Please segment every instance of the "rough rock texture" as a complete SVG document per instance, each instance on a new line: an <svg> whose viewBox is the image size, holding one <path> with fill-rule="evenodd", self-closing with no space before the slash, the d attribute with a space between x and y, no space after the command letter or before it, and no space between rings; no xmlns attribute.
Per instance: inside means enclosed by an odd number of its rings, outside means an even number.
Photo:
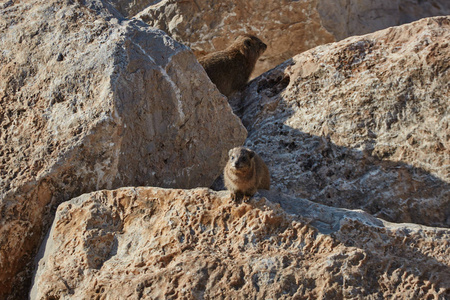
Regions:
<svg viewBox="0 0 450 300"><path fill-rule="evenodd" d="M241 96L230 100L241 115L249 133L246 145L259 153L269 166L274 190L337 207L358 208L390 221L419 223L431 226L450 227L450 17L435 17L369 34L318 47L297 56L251 82Z"/></svg>
<svg viewBox="0 0 450 300"><path fill-rule="evenodd" d="M6 296L14 285L14 293L24 293L30 277L28 266L41 240L43 232L49 227L57 205L82 193L105 188L139 185L187 188L210 185L226 163L227 151L245 140L246 132L239 120L232 112L225 98L214 87L190 50L174 41L163 32L136 20L129 21L116 18L100 0L84 2L56 1L27 1L2 3L0 14L0 175L0 299ZM20 296L11 294L12 300Z"/></svg>
<svg viewBox="0 0 450 300"><path fill-rule="evenodd" d="M138 13L144 9L148 6L159 1L151 0L108 0L109 3L119 12L125 17L131 17Z"/></svg>
<svg viewBox="0 0 450 300"><path fill-rule="evenodd" d="M189 1L163 0L151 5L135 16L151 25L163 30L177 40L191 47L198 56L226 48L237 35L244 33L251 33L256 35L268 45L268 49L260 59L253 73L258 75L274 67L297 54L319 45L338 40L351 36L363 34L431 16L450 14L450 0L433 0L429 1L413 0L328 0L284 1L258 0L241 1L235 0L222 1L204 0Z"/></svg>
<svg viewBox="0 0 450 300"><path fill-rule="evenodd" d="M425 17L450 15L450 2L446 0L345 0L319 0L317 8L321 17L322 25L338 40L351 36L364 34L394 26L415 21Z"/></svg>
<svg viewBox="0 0 450 300"><path fill-rule="evenodd" d="M246 203L231 202L229 192L217 193L207 189L181 190L153 188L124 188L118 190L97 192L83 195L59 206L34 283L31 299L202 299L447 299L450 295L450 230L407 224L392 224L375 218L363 212L329 207L303 200L281 196L267 192Z"/></svg>

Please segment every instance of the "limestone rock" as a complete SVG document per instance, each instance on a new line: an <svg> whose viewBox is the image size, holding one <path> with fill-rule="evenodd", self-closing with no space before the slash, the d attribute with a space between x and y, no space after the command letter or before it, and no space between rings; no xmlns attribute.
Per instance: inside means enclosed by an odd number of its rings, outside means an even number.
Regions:
<svg viewBox="0 0 450 300"><path fill-rule="evenodd" d="M229 192L216 192L206 189L183 190L152 188L123 188L112 191L101 191L83 195L60 205L35 276L31 299L94 299L101 296L110 299L332 299L354 298L381 299L444 299L450 297L450 230L407 224L392 224L375 218L363 212L329 207L303 200L265 192L246 203L231 202Z"/></svg>
<svg viewBox="0 0 450 300"><path fill-rule="evenodd" d="M55 1L12 1L2 4L0 15L0 121L0 212L0 298L4 298L14 288L14 293L26 293L30 275L29 265L45 231L50 226L57 204L86 192L106 188L140 185L187 188L210 185L225 165L228 149L244 143L246 132L239 120L232 112L225 98L215 89L190 49L176 42L161 31L150 27L141 21L120 19L104 2L95 0L83 2ZM11 294L9 298L16 299L21 296Z"/></svg>
<svg viewBox="0 0 450 300"><path fill-rule="evenodd" d="M435 17L326 45L315 48L299 55L254 80L242 94L231 101L241 115L249 133L246 145L261 155L271 171L273 188L278 191L336 207L358 208L392 222L408 222L445 227L450 226L450 40L450 17Z"/></svg>
<svg viewBox="0 0 450 300"><path fill-rule="evenodd" d="M421 1L417 0L327 0L281 1L259 0L240 1L236 0L221 1L203 0L189 1L163 0L149 6L135 16L151 25L163 30L177 40L189 46L199 56L212 52L225 49L234 39L238 34L251 33L256 35L267 44L268 48L257 64L253 74L258 75L274 67L293 56L316 46L335 41L354 35L359 35L431 16L450 14L450 2L446 0Z"/></svg>

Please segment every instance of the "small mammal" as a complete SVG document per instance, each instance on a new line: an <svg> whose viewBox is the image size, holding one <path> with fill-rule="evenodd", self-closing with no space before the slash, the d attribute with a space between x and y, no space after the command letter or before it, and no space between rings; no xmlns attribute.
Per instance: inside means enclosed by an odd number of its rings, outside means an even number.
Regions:
<svg viewBox="0 0 450 300"><path fill-rule="evenodd" d="M241 89L246 85L258 59L266 49L268 46L255 36L246 34L238 37L236 39L231 45L224 50L211 53L204 56L198 59L200 63L203 67L211 80L217 87L221 93L228 97L233 93Z"/></svg>
<svg viewBox="0 0 450 300"><path fill-rule="evenodd" d="M270 190L270 175L267 166L258 154L248 148L242 147L237 147L229 150L229 159L224 170L224 183L226 187L230 192L233 199L234 200L242 198L249 198L255 194L258 189L263 189Z"/></svg>

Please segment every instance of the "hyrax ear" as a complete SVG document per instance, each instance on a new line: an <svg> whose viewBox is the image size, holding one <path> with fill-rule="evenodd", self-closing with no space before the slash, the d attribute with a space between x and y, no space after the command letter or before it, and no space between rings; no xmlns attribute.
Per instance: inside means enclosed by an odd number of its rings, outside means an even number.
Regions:
<svg viewBox="0 0 450 300"><path fill-rule="evenodd" d="M252 158L255 156L255 152L250 150L249 153L249 157Z"/></svg>
<svg viewBox="0 0 450 300"><path fill-rule="evenodd" d="M252 43L253 42L249 39L247 39L244 41L244 45L246 48L250 48Z"/></svg>

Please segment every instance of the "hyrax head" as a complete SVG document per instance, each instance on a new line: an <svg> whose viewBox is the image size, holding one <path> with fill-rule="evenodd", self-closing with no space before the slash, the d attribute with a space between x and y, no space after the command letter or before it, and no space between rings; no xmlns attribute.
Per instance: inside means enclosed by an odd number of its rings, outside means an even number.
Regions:
<svg viewBox="0 0 450 300"><path fill-rule="evenodd" d="M250 55L258 57L263 54L266 49L267 49L267 45L263 42L257 37L253 35L246 34L238 37L236 39L234 43L238 43L242 45L245 50L246 56Z"/></svg>
<svg viewBox="0 0 450 300"><path fill-rule="evenodd" d="M231 149L228 154L229 154L229 166L237 170L244 170L252 166L252 160L255 156L255 152L247 148L241 147L238 147Z"/></svg>

